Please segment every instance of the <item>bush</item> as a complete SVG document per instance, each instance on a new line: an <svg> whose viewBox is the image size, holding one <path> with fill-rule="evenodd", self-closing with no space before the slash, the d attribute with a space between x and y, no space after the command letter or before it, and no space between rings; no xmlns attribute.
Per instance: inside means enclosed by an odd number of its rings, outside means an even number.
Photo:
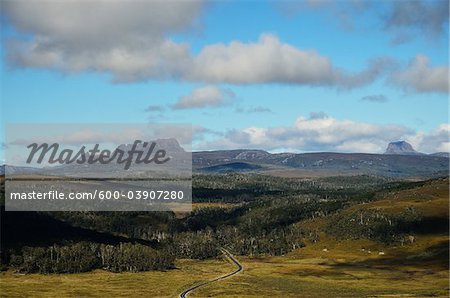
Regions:
<svg viewBox="0 0 450 298"><path fill-rule="evenodd" d="M151 270L162 270L173 268L174 264L174 258L169 252L155 250L147 246L139 244L123 243L115 246L99 244L88 242L80 242L64 246L56 245L48 247L23 247L19 254L12 254L10 261L10 265L16 268L19 272L28 273L76 273L89 271L94 269L103 268L114 272L131 271L133 272Z"/></svg>

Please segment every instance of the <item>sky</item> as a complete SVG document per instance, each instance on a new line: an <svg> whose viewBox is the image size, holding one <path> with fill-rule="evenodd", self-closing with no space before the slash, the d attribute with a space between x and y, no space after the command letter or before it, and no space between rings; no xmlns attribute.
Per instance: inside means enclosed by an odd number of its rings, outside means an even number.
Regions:
<svg viewBox="0 0 450 298"><path fill-rule="evenodd" d="M407 140L416 150L427 153L450 151L449 98L449 1L326 1L320 0L298 1L135 1L131 0L47 1L1 0L1 74L2 126L11 123L185 123L193 125L193 150L209 150L242 148L267 150L271 152L302 152L325 151L382 153L390 141ZM0 158L8 145L2 130Z"/></svg>

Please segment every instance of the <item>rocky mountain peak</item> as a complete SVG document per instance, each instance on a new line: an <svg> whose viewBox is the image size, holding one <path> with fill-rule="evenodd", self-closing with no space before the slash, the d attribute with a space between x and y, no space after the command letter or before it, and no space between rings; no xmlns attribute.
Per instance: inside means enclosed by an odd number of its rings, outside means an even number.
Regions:
<svg viewBox="0 0 450 298"><path fill-rule="evenodd" d="M416 155L423 154L418 152L412 147L412 145L405 141L395 141L397 142L393 142L389 143L387 148L384 154L388 154L407 155Z"/></svg>

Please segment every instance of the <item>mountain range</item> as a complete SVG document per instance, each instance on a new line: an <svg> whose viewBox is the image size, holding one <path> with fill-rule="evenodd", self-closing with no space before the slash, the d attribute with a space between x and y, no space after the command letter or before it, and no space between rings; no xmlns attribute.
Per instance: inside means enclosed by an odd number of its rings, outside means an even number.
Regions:
<svg viewBox="0 0 450 298"><path fill-rule="evenodd" d="M390 142L384 154L350 153L319 152L315 153L277 153L273 154L262 150L234 150L212 151L194 152L192 157L194 170L201 172L246 172L250 171L289 176L320 175L357 175L364 174L396 177L411 177L418 176L425 177L444 176L449 174L449 154L444 152L427 155L416 151L410 144L404 141Z"/></svg>
<svg viewBox="0 0 450 298"><path fill-rule="evenodd" d="M359 175L363 174L396 177L427 177L446 176L449 172L449 154L445 152L434 153L429 155L415 151L411 145L404 141L390 142L384 154L322 152L312 153L271 153L261 150L248 150L244 149L234 150L200 151L192 153L192 168L194 172L205 173L252 172L281 175L306 175L311 174L318 175ZM170 145L167 153L176 155L185 152L175 140L164 142ZM7 166L8 172L14 174L34 173L36 169L24 167L17 167ZM0 174L6 173L4 164L0 169ZM123 148L128 147L123 144Z"/></svg>

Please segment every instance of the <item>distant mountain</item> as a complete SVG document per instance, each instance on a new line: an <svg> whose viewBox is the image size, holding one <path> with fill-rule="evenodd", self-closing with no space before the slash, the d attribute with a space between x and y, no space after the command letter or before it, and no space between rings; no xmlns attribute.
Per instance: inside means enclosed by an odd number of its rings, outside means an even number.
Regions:
<svg viewBox="0 0 450 298"><path fill-rule="evenodd" d="M190 175L191 169L191 153L186 151L180 145L176 139L158 139L148 142L145 147L142 143L137 144L135 149L143 152L141 157L145 157L150 153L149 158L152 159L158 150L164 149L166 152L165 157L169 157L171 161L170 165L162 164L155 165L155 163L133 163L129 169L124 168L125 163L117 163L118 158L123 154L118 154L115 160L105 164L101 164L97 162L90 164L86 162L82 164L75 163L56 165L57 166L38 168L13 166L9 165L4 165L0 166L0 175L16 175L35 174L55 176L68 177L99 178L108 178L141 177L145 172L148 178L150 174L152 178L161 177L167 178L170 175L178 176L186 175ZM121 144L114 150L120 150L127 152L133 148L133 144ZM90 156L91 152L86 152L84 156L87 160ZM151 142L155 143L153 148ZM96 157L100 156L97 153Z"/></svg>
<svg viewBox="0 0 450 298"><path fill-rule="evenodd" d="M384 154L397 155L422 155L424 154L416 151L415 151L411 144L405 141L395 141L397 142L393 142L389 143L387 148Z"/></svg>
<svg viewBox="0 0 450 298"><path fill-rule="evenodd" d="M365 174L395 177L431 177L448 175L449 167L449 161L447 157L422 154L381 154L321 152L315 153L279 153L273 154L268 152L256 150L242 150L229 150L194 152L192 156L193 170L200 172L223 172L248 170L271 174L270 171L291 173L296 172L315 173L323 175L358 175ZM253 166L260 166L259 169Z"/></svg>
<svg viewBox="0 0 450 298"><path fill-rule="evenodd" d="M434 156L443 157L450 158L450 152L438 152L430 154L430 156Z"/></svg>
<svg viewBox="0 0 450 298"><path fill-rule="evenodd" d="M318 174L322 176L331 175L360 175L364 174L394 177L435 177L449 175L449 154L441 152L428 155L417 152L411 145L403 141L389 143L385 154L350 153L319 152L315 153L271 153L261 150L246 149L192 152L192 168L193 172L214 173L243 172L255 172L280 175L307 175ZM190 170L191 160L190 152L186 152L174 139L158 140L159 148L165 148L170 156L179 161L179 167L174 171L185 170ZM78 165L62 166L48 170L54 175L63 175L67 170L71 173L92 173L97 174L96 167L103 175L106 171L115 177L120 174L129 175L122 170L117 168L116 164L95 166L85 169ZM137 166L133 166L133 170L130 174L148 173L152 169L152 165L141 164ZM38 169L15 167L11 167L10 173L36 173ZM124 144L118 147L123 150L129 150L131 145ZM4 165L0 170L0 175L4 170Z"/></svg>
<svg viewBox="0 0 450 298"><path fill-rule="evenodd" d="M11 174L9 175L16 174L22 174L39 173L43 170L31 167L16 166L4 165L0 165L0 175Z"/></svg>

